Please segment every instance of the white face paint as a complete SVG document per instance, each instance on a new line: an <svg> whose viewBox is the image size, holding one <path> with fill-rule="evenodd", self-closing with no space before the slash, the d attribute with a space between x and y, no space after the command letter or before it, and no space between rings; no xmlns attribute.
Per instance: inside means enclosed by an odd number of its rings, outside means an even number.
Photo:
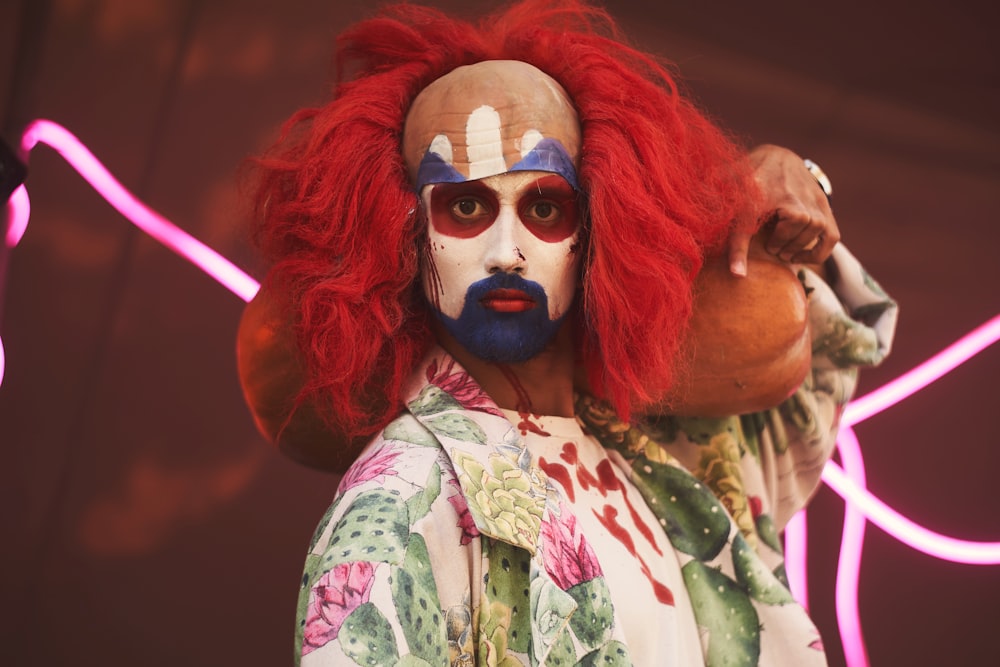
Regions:
<svg viewBox="0 0 1000 667"><path fill-rule="evenodd" d="M492 106L484 105L473 111L469 116L466 127L467 152L469 175L469 181L505 172L508 168L504 158L503 149L503 140L501 132L501 116Z"/></svg>
<svg viewBox="0 0 1000 667"><path fill-rule="evenodd" d="M408 113L403 136L403 154L412 183L420 194L428 219L428 251L422 274L424 292L447 332L465 349L484 360L505 363L523 362L542 352L559 329L575 298L580 263L577 160L582 146L579 121L566 93L556 81L530 64L514 61L486 61L458 68L436 80L417 96Z"/></svg>
<svg viewBox="0 0 1000 667"><path fill-rule="evenodd" d="M572 303L579 277L579 217L576 204L577 193L563 177L548 172L516 171L467 182L434 184L424 187L421 198L429 219L430 266L424 267L423 282L428 301L445 317L445 324L461 343L466 335L471 341L501 326L531 340L517 341L520 348L539 351L552 336ZM471 351L480 355L474 343L463 343Z"/></svg>

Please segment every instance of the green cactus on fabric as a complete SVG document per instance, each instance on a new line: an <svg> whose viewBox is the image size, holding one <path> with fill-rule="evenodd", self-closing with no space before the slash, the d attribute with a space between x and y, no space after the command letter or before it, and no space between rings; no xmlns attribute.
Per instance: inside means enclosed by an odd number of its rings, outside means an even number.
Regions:
<svg viewBox="0 0 1000 667"><path fill-rule="evenodd" d="M433 664L440 664L447 661L448 649L445 625L435 589L427 587L405 569L397 569L389 580L393 600L400 620L400 624L411 654L424 659Z"/></svg>
<svg viewBox="0 0 1000 667"><path fill-rule="evenodd" d="M412 576L423 589L433 596L432 602L435 607L441 607L437 595L437 590L432 568L430 556L423 536L417 532L410 536L403 564L404 569Z"/></svg>
<svg viewBox="0 0 1000 667"><path fill-rule="evenodd" d="M572 586L567 591L577 603L577 610L570 618L570 626L585 651L591 652L608 642L612 634L613 618L613 608L610 591L603 577L597 577L589 581Z"/></svg>
<svg viewBox="0 0 1000 667"><path fill-rule="evenodd" d="M666 522L665 528L671 543L675 548L700 560L710 560L719 554L727 542L731 525L725 510L712 492L689 473L674 466L656 463L639 456L633 463L633 481L651 506L660 508L657 512Z"/></svg>
<svg viewBox="0 0 1000 667"><path fill-rule="evenodd" d="M480 425L465 415L454 413L447 413L428 418L424 422L431 431L438 435L465 442L474 442L480 445L485 445L487 440L486 434Z"/></svg>
<svg viewBox="0 0 1000 667"><path fill-rule="evenodd" d="M434 665L447 661L448 650L447 624L438 596L429 553L423 536L415 532L410 536L401 570L395 571L389 582L392 595L410 651L409 655L418 657Z"/></svg>
<svg viewBox="0 0 1000 667"><path fill-rule="evenodd" d="M622 643L618 641L612 641L602 647L598 650L585 655L579 663L581 667L632 667L632 662L628 653L627 647Z"/></svg>
<svg viewBox="0 0 1000 667"><path fill-rule="evenodd" d="M383 432L383 438L388 441L394 440L425 447L438 447L438 441L423 425L410 414L405 414L388 424Z"/></svg>
<svg viewBox="0 0 1000 667"><path fill-rule="evenodd" d="M753 599L765 604L774 605L783 605L795 602L790 592L775 576L773 572L766 567L755 552L741 536L737 535L734 539L732 545L732 560L737 580L746 590Z"/></svg>
<svg viewBox="0 0 1000 667"><path fill-rule="evenodd" d="M440 466L436 462L432 467L431 472L428 476L427 485L421 489L406 501L406 506L410 522L417 522L429 513L434 502L440 494L441 488L441 481Z"/></svg>
<svg viewBox="0 0 1000 667"><path fill-rule="evenodd" d="M549 667L570 667L578 664L577 653L572 634L565 626L560 632L551 646L548 653L539 664Z"/></svg>
<svg viewBox="0 0 1000 667"><path fill-rule="evenodd" d="M452 410L460 410L462 407L460 402L436 385L430 384L423 388L417 397L408 404L409 411L416 416L425 416Z"/></svg>
<svg viewBox="0 0 1000 667"><path fill-rule="evenodd" d="M399 659L396 641L390 623L374 604L369 602L361 605L346 618L339 634L338 639L345 654L359 665L367 665L378 666L395 664Z"/></svg>
<svg viewBox="0 0 1000 667"><path fill-rule="evenodd" d="M530 555L526 552L506 543L495 541L489 545L489 567L487 575L487 588L491 598L497 597L510 602L508 625L508 648L513 651L523 653L528 651L531 633L530 594Z"/></svg>
<svg viewBox="0 0 1000 667"><path fill-rule="evenodd" d="M384 562L398 565L404 557L410 532L406 507L398 491L387 491L379 489L358 496L339 521L321 562L324 572L341 563L356 561Z"/></svg>
<svg viewBox="0 0 1000 667"><path fill-rule="evenodd" d="M552 580L542 576L536 576L530 583L531 608L534 615L531 626L532 646L535 660L541 664L545 664L544 646L551 646L550 652L563 634L563 641L571 634L566 631L569 618L576 609L576 603L570 595L558 587Z"/></svg>
<svg viewBox="0 0 1000 667"><path fill-rule="evenodd" d="M682 568L682 574L691 599L697 623L708 630L708 648L706 659L706 667L756 667L760 653L760 628L759 619L748 595L738 583L718 570L693 559Z"/></svg>
<svg viewBox="0 0 1000 667"><path fill-rule="evenodd" d="M779 554L783 553L783 548L772 518L769 514L763 513L756 517L755 524L758 536L763 543Z"/></svg>

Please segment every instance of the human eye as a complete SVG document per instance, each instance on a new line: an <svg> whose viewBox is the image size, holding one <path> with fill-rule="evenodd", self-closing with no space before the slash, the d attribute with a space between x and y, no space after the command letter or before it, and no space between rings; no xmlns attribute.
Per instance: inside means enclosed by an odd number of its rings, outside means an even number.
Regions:
<svg viewBox="0 0 1000 667"><path fill-rule="evenodd" d="M475 223L491 217L491 212L487 205L479 198L468 196L463 196L452 201L449 208L451 215L456 221L464 223Z"/></svg>
<svg viewBox="0 0 1000 667"><path fill-rule="evenodd" d="M562 217L562 210L559 204L545 199L532 202L527 207L525 213L525 217L537 224L550 225L557 223Z"/></svg>

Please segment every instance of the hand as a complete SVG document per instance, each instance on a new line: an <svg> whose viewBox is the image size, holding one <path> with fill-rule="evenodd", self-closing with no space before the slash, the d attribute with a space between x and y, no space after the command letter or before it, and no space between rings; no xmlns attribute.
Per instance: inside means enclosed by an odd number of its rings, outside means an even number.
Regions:
<svg viewBox="0 0 1000 667"><path fill-rule="evenodd" d="M787 262L820 264L827 258L840 238L840 233L825 193L805 166L803 159L790 150L778 146L765 144L755 148L748 154L763 198L764 222L759 232L767 252ZM730 270L734 275L746 276L746 265L750 236L739 232L731 237L729 251Z"/></svg>

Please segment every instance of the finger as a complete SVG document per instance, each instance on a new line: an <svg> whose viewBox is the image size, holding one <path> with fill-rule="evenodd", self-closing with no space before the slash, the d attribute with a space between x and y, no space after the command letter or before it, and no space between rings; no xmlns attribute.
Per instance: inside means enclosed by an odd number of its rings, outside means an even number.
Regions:
<svg viewBox="0 0 1000 667"><path fill-rule="evenodd" d="M770 254L778 255L810 228L812 221L810 217L800 205L794 204L777 209L772 217L773 222L770 227L770 231L765 248ZM802 241L803 246L816 234ZM800 250L801 246L795 249Z"/></svg>
<svg viewBox="0 0 1000 667"><path fill-rule="evenodd" d="M728 255L730 272L734 275L742 277L747 275L747 261L751 235L745 232L738 231L733 233L729 245L729 251Z"/></svg>
<svg viewBox="0 0 1000 667"><path fill-rule="evenodd" d="M839 229L835 226L834 227L825 229L821 235L817 237L817 241L811 248L807 247L793 256L791 260L796 263L817 264L824 262L829 256L840 239Z"/></svg>
<svg viewBox="0 0 1000 667"><path fill-rule="evenodd" d="M812 219L801 229L798 235L791 239L780 248L776 254L781 259L787 262L792 261L797 256L803 253L810 252L817 248L821 243L826 230L825 226L816 220Z"/></svg>

